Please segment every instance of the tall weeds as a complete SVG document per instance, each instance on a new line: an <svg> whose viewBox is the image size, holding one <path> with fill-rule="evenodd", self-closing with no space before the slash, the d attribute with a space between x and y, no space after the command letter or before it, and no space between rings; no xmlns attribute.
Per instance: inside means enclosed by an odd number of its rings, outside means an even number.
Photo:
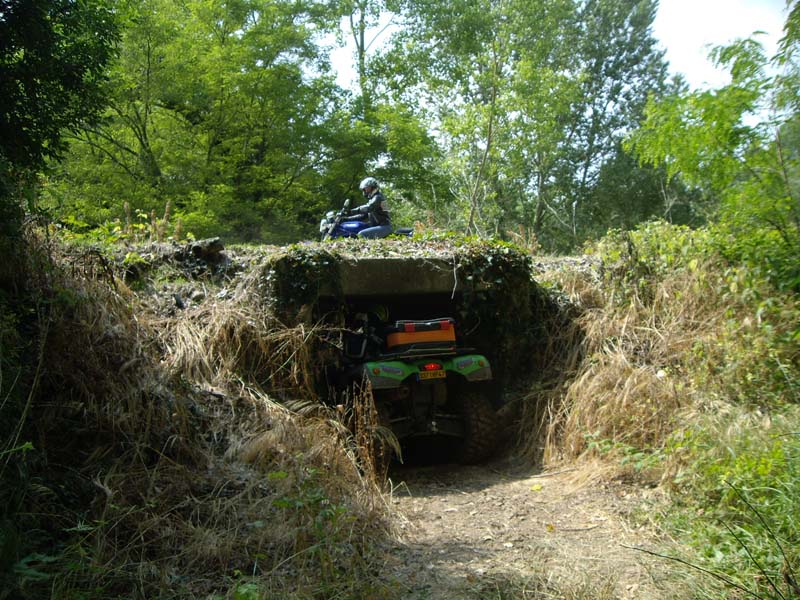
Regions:
<svg viewBox="0 0 800 600"><path fill-rule="evenodd" d="M374 482L363 475L348 436L333 414L302 418L274 402L265 389L312 399L307 351L315 328L286 328L245 303L226 307L209 302L174 320L148 314L98 253L44 245L34 240L49 258L38 279L30 281L31 306L43 307L20 329L20 320L5 319L2 331L3 357L9 356L7 343L26 331L34 343L25 351L34 368L16 384L21 392L11 402L11 387L4 383L3 414L3 448L0 492L7 508L0 518L3 588L0 597L117 597L205 597L252 585L283 597L304 589L327 595L358 593L359 586L374 586L371 545L386 533L385 510Z"/></svg>
<svg viewBox="0 0 800 600"><path fill-rule="evenodd" d="M603 261L602 285L590 294L559 272L547 276L576 302L587 297L573 353L581 359L574 373L548 391L545 460L603 457L620 472L659 482L673 497L673 504L665 510L661 524L674 535L692 541L697 551L681 559L715 573L759 598L790 598L796 590L797 556L793 548L800 547L800 505L796 500L800 476L796 468L800 414L797 409L800 374L800 304L795 296L779 291L746 264L731 264L723 258L713 230L695 232L662 224L650 224L635 232L608 236L596 249Z"/></svg>

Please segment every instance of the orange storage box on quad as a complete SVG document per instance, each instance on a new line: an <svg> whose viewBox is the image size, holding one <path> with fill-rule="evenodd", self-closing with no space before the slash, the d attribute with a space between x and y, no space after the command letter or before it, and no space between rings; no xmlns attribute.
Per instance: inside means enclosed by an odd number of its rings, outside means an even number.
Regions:
<svg viewBox="0 0 800 600"><path fill-rule="evenodd" d="M455 344L455 327L454 320L450 318L444 318L428 321L397 321L394 327L388 328L386 340L388 350L396 350L406 347L419 345L432 346L442 346L447 347Z"/></svg>

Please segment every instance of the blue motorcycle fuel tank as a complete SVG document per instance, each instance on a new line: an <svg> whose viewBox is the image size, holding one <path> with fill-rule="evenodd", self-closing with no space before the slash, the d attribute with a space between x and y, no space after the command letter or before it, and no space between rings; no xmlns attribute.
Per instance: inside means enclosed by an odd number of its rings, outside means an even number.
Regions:
<svg viewBox="0 0 800 600"><path fill-rule="evenodd" d="M367 223L362 221L343 221L335 229L333 237L350 236L354 237L357 236L358 232L370 226Z"/></svg>

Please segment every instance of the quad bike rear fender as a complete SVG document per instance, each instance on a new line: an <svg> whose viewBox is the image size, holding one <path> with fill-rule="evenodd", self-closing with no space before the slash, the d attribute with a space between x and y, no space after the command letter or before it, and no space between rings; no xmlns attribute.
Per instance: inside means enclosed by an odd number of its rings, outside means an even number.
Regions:
<svg viewBox="0 0 800 600"><path fill-rule="evenodd" d="M492 379L491 367L488 360L483 355L472 354L452 357L432 357L411 361L372 361L362 364L362 375L369 380L373 389L390 389L399 387L409 376L419 380L426 364L433 363L440 363L447 378L456 373L469 382L486 381Z"/></svg>

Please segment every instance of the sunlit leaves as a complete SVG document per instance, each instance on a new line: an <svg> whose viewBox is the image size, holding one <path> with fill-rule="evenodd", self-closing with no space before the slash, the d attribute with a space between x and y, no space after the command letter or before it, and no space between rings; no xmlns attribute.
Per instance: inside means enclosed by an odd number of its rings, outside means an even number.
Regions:
<svg viewBox="0 0 800 600"><path fill-rule="evenodd" d="M97 113L102 101L98 85L103 79L105 65L112 56L117 33L113 10L108 2L76 3L67 0L31 0L27 2L4 3L0 22L0 156L19 166L40 166L43 158L57 155L63 148L60 133L63 128L73 129L85 118Z"/></svg>
<svg viewBox="0 0 800 600"><path fill-rule="evenodd" d="M583 234L581 214L595 184L602 164L617 153L619 137L636 123L648 91L662 86L666 67L649 30L656 4L623 0L574 1L462 0L452 3L407 0L398 3L404 23L386 60L385 71L393 70L392 92L409 101L417 97L430 112L446 157L441 169L450 176L454 210L447 213L448 226L455 226L453 213L461 213L461 228L477 231L501 231L521 223L547 238L548 246L573 243Z"/></svg>
<svg viewBox="0 0 800 600"><path fill-rule="evenodd" d="M102 126L85 130L67 168L72 193L88 182L112 213L120 214L125 201L142 210L161 210L168 199L190 222L215 224L199 235L236 230L241 237L261 237L258 222L282 220L305 201L325 157L325 142L337 95L330 77L319 73L324 58L315 37L334 23L327 8L312 1L292 3L268 0L192 0L182 3L154 0L119 4L128 18L119 61L112 67L108 95L109 108ZM92 199L71 194L64 209L93 214ZM200 220L187 217L201 214L211 216ZM227 209L230 202L240 205L238 210ZM283 223L278 230L288 231Z"/></svg>
<svg viewBox="0 0 800 600"><path fill-rule="evenodd" d="M800 289L800 270L795 259L800 248L800 159L796 149L797 129L797 105L792 101L798 71L792 59L798 41L791 15L781 50L772 62L783 69L778 75L768 75L766 67L768 63L761 45L752 40L742 40L711 52L715 61L729 70L732 82L718 89L675 94L660 99L652 98L646 109L646 120L642 128L629 138L628 144L644 162L664 166L670 177L678 177L701 190L718 202L721 222L731 233L730 255L747 262L781 288Z"/></svg>

